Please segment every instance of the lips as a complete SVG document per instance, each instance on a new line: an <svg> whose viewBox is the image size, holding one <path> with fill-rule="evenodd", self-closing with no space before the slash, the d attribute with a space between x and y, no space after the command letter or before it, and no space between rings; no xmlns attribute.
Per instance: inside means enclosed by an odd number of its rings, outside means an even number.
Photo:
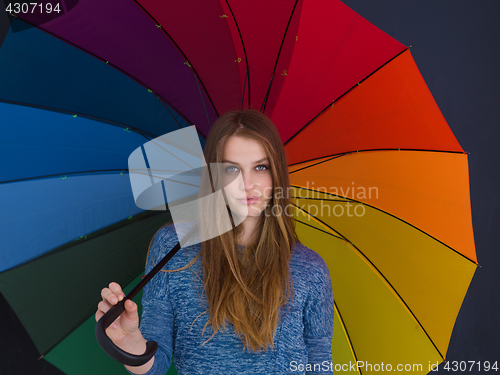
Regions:
<svg viewBox="0 0 500 375"><path fill-rule="evenodd" d="M257 201L260 198L257 196L247 196L249 197L239 199L237 199L243 203L249 203Z"/></svg>

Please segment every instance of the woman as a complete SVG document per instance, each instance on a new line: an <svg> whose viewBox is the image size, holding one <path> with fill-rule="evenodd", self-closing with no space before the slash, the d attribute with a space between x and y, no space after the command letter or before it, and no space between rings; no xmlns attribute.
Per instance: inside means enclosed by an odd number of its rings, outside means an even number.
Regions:
<svg viewBox="0 0 500 375"><path fill-rule="evenodd" d="M236 215L245 219L232 230L198 244L182 248L144 289L142 318L140 328L136 304L129 300L125 302L126 311L105 331L118 347L133 354L144 354L146 340L155 340L160 345L154 357L144 365L136 367L125 366L133 374L165 374L173 360L179 374L244 373L254 374L315 373L331 373L331 347L333 324L333 297L329 273L325 262L318 254L299 243L295 233L288 196L289 182L285 152L277 129L265 115L255 110L227 112L213 126L206 142L204 153L206 162L222 164L222 175L230 179L241 172L242 182L228 199L233 201L231 207ZM175 227L171 224L163 227L156 233L151 243L146 268L148 273L178 241ZM96 315L96 321L113 305L125 297L118 283L111 283L108 288L104 288ZM214 217L222 217L219 212Z"/></svg>

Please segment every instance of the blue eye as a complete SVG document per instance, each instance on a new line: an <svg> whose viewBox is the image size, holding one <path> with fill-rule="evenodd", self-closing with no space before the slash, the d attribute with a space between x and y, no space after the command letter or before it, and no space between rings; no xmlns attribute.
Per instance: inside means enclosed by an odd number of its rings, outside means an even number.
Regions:
<svg viewBox="0 0 500 375"><path fill-rule="evenodd" d="M238 169L239 168L234 166L230 166L226 168L225 167L225 172L227 173L231 173L236 171L231 171L232 168ZM258 168L263 167L265 169L261 169L258 171L264 171L269 169L269 167L265 165L259 165L255 168Z"/></svg>

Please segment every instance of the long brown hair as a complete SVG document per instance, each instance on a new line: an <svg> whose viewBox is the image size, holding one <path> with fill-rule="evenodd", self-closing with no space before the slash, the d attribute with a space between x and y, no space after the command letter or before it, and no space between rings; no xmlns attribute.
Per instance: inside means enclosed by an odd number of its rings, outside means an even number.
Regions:
<svg viewBox="0 0 500 375"><path fill-rule="evenodd" d="M287 212L289 205L289 179L285 151L278 131L270 119L257 110L248 109L241 111L232 111L221 116L213 125L206 141L204 155L207 165L211 163L221 163L226 142L232 136L244 137L260 142L268 156L273 180L272 200L262 213L255 229L261 236L255 236L239 253L236 241L244 228L241 224L217 237L202 242L202 250L189 264L172 272L188 268L202 255L204 286L209 308L204 313L209 313L209 318L203 330L211 323L214 334L204 343L209 341L221 328L225 329L226 320L232 323L235 331L242 340L244 347L260 353L261 349L267 350L268 346L274 348L274 340L280 309L294 293L289 266L292 246L298 241L293 221ZM201 194L212 191L213 186L205 186L200 187ZM229 208L227 213L216 213L214 217L219 218L229 214Z"/></svg>

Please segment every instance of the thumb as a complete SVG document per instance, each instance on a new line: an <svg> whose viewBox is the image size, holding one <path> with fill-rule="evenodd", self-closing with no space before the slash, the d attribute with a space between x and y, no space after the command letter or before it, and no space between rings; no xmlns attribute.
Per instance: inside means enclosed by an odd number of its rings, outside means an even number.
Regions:
<svg viewBox="0 0 500 375"><path fill-rule="evenodd" d="M138 323L139 321L137 304L130 300L126 300L124 305L125 307L125 311L122 315L121 321L123 329L127 332L132 332L138 328Z"/></svg>

